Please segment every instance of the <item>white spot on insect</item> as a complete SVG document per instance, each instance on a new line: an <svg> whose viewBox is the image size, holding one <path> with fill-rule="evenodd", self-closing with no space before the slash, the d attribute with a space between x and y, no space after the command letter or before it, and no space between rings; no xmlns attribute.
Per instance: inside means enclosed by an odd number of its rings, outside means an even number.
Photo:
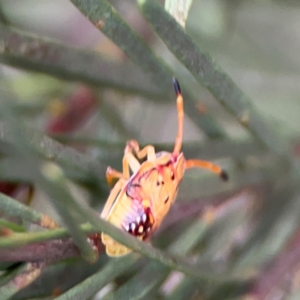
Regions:
<svg viewBox="0 0 300 300"><path fill-rule="evenodd" d="M150 232L151 228L149 226L147 229L147 232Z"/></svg>
<svg viewBox="0 0 300 300"><path fill-rule="evenodd" d="M134 231L135 231L136 227L136 224L135 223L131 223L131 230Z"/></svg>
<svg viewBox="0 0 300 300"><path fill-rule="evenodd" d="M138 229L138 233L140 233L140 234L144 232L144 228L141 224Z"/></svg>
<svg viewBox="0 0 300 300"><path fill-rule="evenodd" d="M141 217L139 215L136 219L136 222L139 224L141 221Z"/></svg>
<svg viewBox="0 0 300 300"><path fill-rule="evenodd" d="M145 223L147 219L147 215L144 213L143 212L142 219L143 223Z"/></svg>
<svg viewBox="0 0 300 300"><path fill-rule="evenodd" d="M129 231L129 225L127 223L124 227L126 231Z"/></svg>

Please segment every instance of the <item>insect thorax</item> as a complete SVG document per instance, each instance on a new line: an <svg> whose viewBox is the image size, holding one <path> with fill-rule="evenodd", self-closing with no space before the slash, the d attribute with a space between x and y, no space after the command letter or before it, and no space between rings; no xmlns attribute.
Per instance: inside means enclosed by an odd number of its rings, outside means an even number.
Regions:
<svg viewBox="0 0 300 300"><path fill-rule="evenodd" d="M134 176L130 180L127 185L126 192L127 197L131 199L132 203L131 208L124 220L122 226L125 230L135 236L139 237L144 240L158 227L168 212L177 195L177 190L183 174L177 172L177 161L172 160L171 154L167 152L161 152L161 155L155 163L142 165L140 171ZM162 164L156 162L162 160L166 160ZM181 155L180 159L185 159Z"/></svg>

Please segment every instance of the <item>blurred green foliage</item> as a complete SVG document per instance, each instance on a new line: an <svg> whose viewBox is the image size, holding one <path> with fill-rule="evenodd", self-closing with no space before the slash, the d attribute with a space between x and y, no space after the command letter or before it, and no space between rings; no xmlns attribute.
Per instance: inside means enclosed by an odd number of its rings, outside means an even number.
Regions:
<svg viewBox="0 0 300 300"><path fill-rule="evenodd" d="M296 299L300 288L297 280L299 255L298 227L300 218L298 144L300 79L299 46L300 7L298 1L194 0L184 29L154 1L86 0L61 1L1 0L0 5L0 59L1 65L0 154L0 299L126 299L244 299L250 295L256 299ZM230 173L230 181L224 184L210 174L196 170L187 173L180 187L177 200L159 231L151 239L151 245L135 240L98 217L109 193L104 171L108 165L120 170L125 140L135 138L143 145L153 143L158 151L172 151L177 129L174 93L171 81L173 74L180 80L185 101L184 153L186 157L214 160ZM85 235L102 231L136 251L124 258L108 259L100 245L98 258ZM35 195L30 194L28 186L35 187ZM57 229L53 220L63 228Z"/></svg>

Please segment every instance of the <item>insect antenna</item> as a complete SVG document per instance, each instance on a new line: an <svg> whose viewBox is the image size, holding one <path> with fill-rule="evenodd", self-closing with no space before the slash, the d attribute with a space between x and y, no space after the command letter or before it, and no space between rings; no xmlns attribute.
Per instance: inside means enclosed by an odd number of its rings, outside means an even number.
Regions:
<svg viewBox="0 0 300 300"><path fill-rule="evenodd" d="M229 178L228 174L223 169L216 165L208 161L198 160L187 160L186 163L186 169L195 168L203 168L209 170L214 173L218 175L222 180L227 181Z"/></svg>
<svg viewBox="0 0 300 300"><path fill-rule="evenodd" d="M183 102L183 98L181 93L181 89L178 80L175 78L173 78L173 82L175 91L177 97L176 99L178 115L178 130L176 139L173 152L175 155L179 155L180 151L181 151L183 134L184 113Z"/></svg>

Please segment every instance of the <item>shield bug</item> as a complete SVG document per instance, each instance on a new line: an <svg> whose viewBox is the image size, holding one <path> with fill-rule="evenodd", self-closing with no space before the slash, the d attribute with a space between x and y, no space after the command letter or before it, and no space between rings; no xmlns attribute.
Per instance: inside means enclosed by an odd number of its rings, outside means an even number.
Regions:
<svg viewBox="0 0 300 300"><path fill-rule="evenodd" d="M111 183L113 179L119 179L113 188L101 214L101 217L112 223L117 227L124 230L142 240L146 240L159 226L168 212L176 197L179 184L183 177L186 170L192 168L203 168L209 170L218 175L224 180L228 179L227 173L218 166L208 161L198 160L187 160L181 151L182 143L184 116L183 99L178 81L173 79L176 97L178 116L178 131L173 152L160 152L156 153L153 146L149 145L140 150L138 142L134 140L128 141L124 151L123 162L123 173L108 167L106 174L108 183ZM110 256L122 256L132 251L132 250L117 242L106 234L102 233L102 241L106 248L106 253ZM140 164L139 160L146 158L144 162ZM130 176L130 170L134 173Z"/></svg>

